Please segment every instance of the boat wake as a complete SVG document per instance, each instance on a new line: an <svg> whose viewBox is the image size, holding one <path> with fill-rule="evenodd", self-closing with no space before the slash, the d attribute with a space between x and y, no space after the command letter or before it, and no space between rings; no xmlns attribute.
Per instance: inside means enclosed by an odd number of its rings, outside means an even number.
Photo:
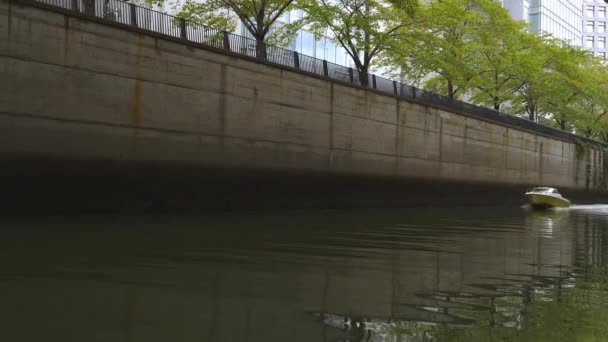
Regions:
<svg viewBox="0 0 608 342"><path fill-rule="evenodd" d="M608 213L608 204L589 204L587 205L572 205L570 208L570 210L591 211L598 212L604 212Z"/></svg>
<svg viewBox="0 0 608 342"><path fill-rule="evenodd" d="M583 211L587 212L600 214L604 214L608 215L608 204L582 204L578 205L574 204L567 208L551 207L541 208L528 204L526 204L521 207L526 210L537 211L561 212L572 211Z"/></svg>

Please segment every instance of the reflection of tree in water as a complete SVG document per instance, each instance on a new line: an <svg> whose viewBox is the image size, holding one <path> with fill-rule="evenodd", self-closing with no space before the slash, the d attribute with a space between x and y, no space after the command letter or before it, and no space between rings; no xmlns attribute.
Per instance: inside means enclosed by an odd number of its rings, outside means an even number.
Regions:
<svg viewBox="0 0 608 342"><path fill-rule="evenodd" d="M527 281L515 281L511 279L502 279L505 283L497 284L470 284L474 288L479 288L481 292L455 292L443 291L430 294L420 294L418 297L434 301L435 306L401 304L410 309L408 315L392 318L364 317L325 313L314 314L324 326L341 331L340 338L334 341L352 342L369 341L434 341L452 331L463 331L471 328L508 329L516 332L525 329L526 323L527 307L537 302L559 302L563 288L572 288L573 278L566 270L562 276L543 276L529 275ZM519 279L524 275L516 275Z"/></svg>
<svg viewBox="0 0 608 342"><path fill-rule="evenodd" d="M323 325L333 328L342 333L336 338L330 341L353 342L376 342L391 341L393 337L409 337L408 341L429 341L431 335L427 334L432 330L432 326L437 323L402 319L386 319L321 313L313 313Z"/></svg>
<svg viewBox="0 0 608 342"><path fill-rule="evenodd" d="M354 342L367 341L469 341L473 340L488 341L540 341L604 340L608 333L608 278L608 227L604 221L590 219L586 214L574 218L576 225L572 241L574 254L574 265L551 264L551 261L543 260L542 243L538 244L538 258L526 274L506 274L502 277L484 278L485 283L467 285L472 289L467 292L443 291L417 295L433 305L401 304L401 308L409 308L407 315L388 318L319 313L314 314L324 326L339 332L332 341ZM556 220L540 217L536 220L546 226L537 229L540 238L551 239ZM566 225L571 221L562 220Z"/></svg>
<svg viewBox="0 0 608 342"><path fill-rule="evenodd" d="M583 226L576 230L575 241L575 265L579 268L586 269L593 266L606 266L608 263L608 227L603 222L596 220L591 220L589 216L584 216L580 219Z"/></svg>

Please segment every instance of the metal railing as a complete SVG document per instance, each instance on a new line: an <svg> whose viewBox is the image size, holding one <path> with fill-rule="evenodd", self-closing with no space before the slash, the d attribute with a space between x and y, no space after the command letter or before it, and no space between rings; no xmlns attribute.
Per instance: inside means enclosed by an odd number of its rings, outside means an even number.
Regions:
<svg viewBox="0 0 608 342"><path fill-rule="evenodd" d="M466 113L468 115L482 119L495 121L571 141L577 139L608 147L606 144L524 119L499 112L495 110L456 100L371 74L360 73L355 69L312 57L290 50L257 42L256 40L207 26L119 0L19 0L31 3L38 3L121 24L162 35L204 45L262 61L322 76L342 82L370 88L385 94ZM360 81L367 79L367 83Z"/></svg>

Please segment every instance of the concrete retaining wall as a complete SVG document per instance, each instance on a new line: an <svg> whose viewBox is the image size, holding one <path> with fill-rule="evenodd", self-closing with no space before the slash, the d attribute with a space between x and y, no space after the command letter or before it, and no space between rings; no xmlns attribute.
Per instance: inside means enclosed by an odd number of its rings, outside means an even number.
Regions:
<svg viewBox="0 0 608 342"><path fill-rule="evenodd" d="M468 182L518 187L543 184L576 190L605 190L604 153L593 147L483 120L458 113L406 101L367 90L144 34L7 0L0 0L0 157L6 170L20 174L19 160L39 161L66 162L76 166L79 162L168 165L201 168L272 170L276 172L340 176L356 176L409 181L424 179L429 181Z"/></svg>

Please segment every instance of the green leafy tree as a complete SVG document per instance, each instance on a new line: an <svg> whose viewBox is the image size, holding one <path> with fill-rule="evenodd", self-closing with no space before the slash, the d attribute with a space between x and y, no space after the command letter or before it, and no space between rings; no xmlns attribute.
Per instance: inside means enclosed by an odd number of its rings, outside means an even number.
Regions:
<svg viewBox="0 0 608 342"><path fill-rule="evenodd" d="M559 49L559 42L546 35L536 36L540 43L534 47L523 52L522 58L525 64L524 68L525 72L520 73L516 76L521 85L515 90L508 109L509 113L520 114L525 113L530 121L537 122L544 120L548 113L546 103L547 97L555 96L547 90L550 90L551 80L549 73L552 67L559 60L559 54L554 53L553 49Z"/></svg>
<svg viewBox="0 0 608 342"><path fill-rule="evenodd" d="M491 27L477 32L475 43L477 53L472 57L476 70L470 81L473 91L472 102L488 106L496 110L501 110L503 105L513 99L514 93L524 86L521 76L533 72L537 66L528 60L529 56L539 49L536 48L543 43L540 39L525 31L525 24L512 20L507 12L489 5L485 14L487 19L494 22Z"/></svg>
<svg viewBox="0 0 608 342"><path fill-rule="evenodd" d="M606 142L608 138L608 68L604 65L596 61L594 64L581 69L581 93L571 107L572 109L571 119L576 132L589 138L598 139Z"/></svg>
<svg viewBox="0 0 608 342"><path fill-rule="evenodd" d="M581 106L581 101L588 96L585 90L587 86L583 70L591 65L594 59L588 52L577 47L562 43L548 51L553 54L551 66L545 69L543 87L543 97L542 102L546 112L550 113L551 118L555 126L563 130L570 130L573 119L580 115Z"/></svg>
<svg viewBox="0 0 608 342"><path fill-rule="evenodd" d="M296 0L207 0L199 2L194 0L187 0L182 4L178 1L173 3L174 9L178 10L178 16L186 19L220 29L231 31L236 27L237 20L240 20L244 26L256 41L256 55L259 57L265 57L266 52L265 43L273 27L284 13L292 8ZM168 0L147 0L154 4L161 4Z"/></svg>
<svg viewBox="0 0 608 342"><path fill-rule="evenodd" d="M471 60L475 53L474 36L484 25L482 18L478 9L478 1L452 0L444 1L432 1L427 5L420 8L418 17L421 19L412 29L411 35L412 39L395 41L383 62L388 65L395 65L402 70L405 77L419 84L423 84L424 88L454 99L467 90L473 67Z"/></svg>
<svg viewBox="0 0 608 342"><path fill-rule="evenodd" d="M226 31L235 31L238 17L234 15L230 7L226 5L223 1L199 2L191 0L187 0L184 2L177 2L173 4L174 10L177 10L177 16L193 22L200 23L210 27Z"/></svg>
<svg viewBox="0 0 608 342"><path fill-rule="evenodd" d="M525 64L524 70L516 77L521 84L514 92L508 110L512 113L525 113L531 121L539 122L546 121L550 124L564 130L572 129L573 120L587 121L582 117L584 110L585 104L591 93L586 90L589 81L585 80L585 70L594 59L587 52L572 46L563 41L545 35L538 37L542 43L533 48L528 50L520 57Z"/></svg>
<svg viewBox="0 0 608 342"><path fill-rule="evenodd" d="M418 0L336 0L299 0L298 5L306 14L302 19L289 25L286 29L293 29L305 27L319 37L328 32L331 38L341 45L352 59L354 64L361 75L360 80L362 85L368 85L368 76L373 60L387 50L394 41L407 36L407 29L414 21L413 17L418 7Z"/></svg>

